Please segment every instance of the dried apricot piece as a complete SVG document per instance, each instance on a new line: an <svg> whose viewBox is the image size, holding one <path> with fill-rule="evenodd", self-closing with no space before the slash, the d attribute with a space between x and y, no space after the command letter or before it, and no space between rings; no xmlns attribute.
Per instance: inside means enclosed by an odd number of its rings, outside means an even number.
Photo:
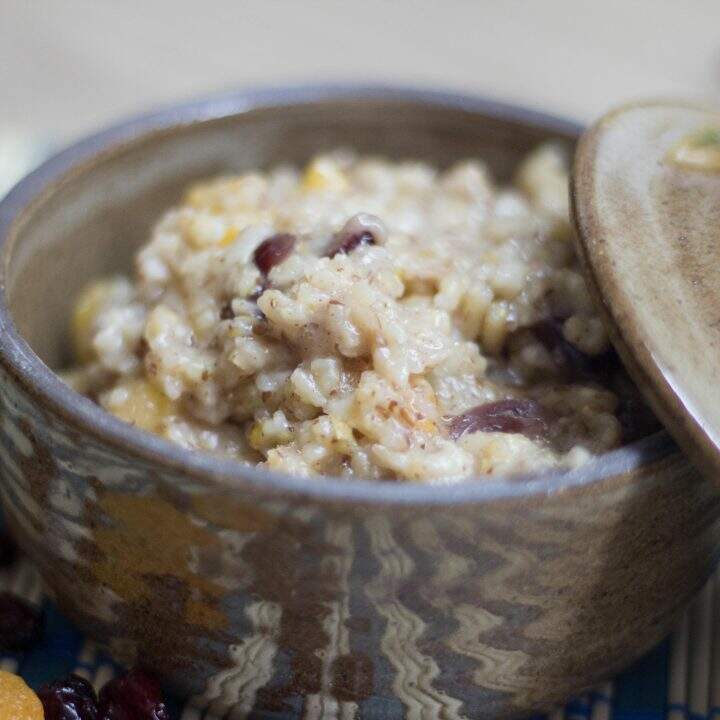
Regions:
<svg viewBox="0 0 720 720"><path fill-rule="evenodd" d="M83 290L75 304L72 319L72 332L75 354L80 362L88 362L93 359L94 355L92 344L94 332L94 324L98 314L106 304L112 295L115 284L115 279L104 279L92 283Z"/></svg>
<svg viewBox="0 0 720 720"><path fill-rule="evenodd" d="M176 404L149 381L142 378L135 378L118 385L107 397L106 406L108 410L121 419L142 429L152 432L160 433L167 418L177 412Z"/></svg>
<svg viewBox="0 0 720 720"><path fill-rule="evenodd" d="M0 670L0 720L44 720L44 713L42 705L38 697L25 683L19 676Z"/></svg>

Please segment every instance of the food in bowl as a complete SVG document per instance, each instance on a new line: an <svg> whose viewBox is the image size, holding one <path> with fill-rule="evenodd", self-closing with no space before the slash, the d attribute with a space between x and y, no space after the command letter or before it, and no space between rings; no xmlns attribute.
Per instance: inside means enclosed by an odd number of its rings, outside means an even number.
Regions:
<svg viewBox="0 0 720 720"><path fill-rule="evenodd" d="M287 167L217 178L191 187L179 205L167 211L137 255L134 279L120 276L96 280L83 291L74 309L73 334L78 366L64 376L67 382L121 419L180 444L291 474L442 483L476 476L523 473L551 467L572 467L615 447L650 422L612 352L576 261L568 215L566 160L560 147L543 145L524 160L512 187L497 186L480 160L466 160L442 171L421 162L388 160L340 150L313 158L303 170Z"/></svg>

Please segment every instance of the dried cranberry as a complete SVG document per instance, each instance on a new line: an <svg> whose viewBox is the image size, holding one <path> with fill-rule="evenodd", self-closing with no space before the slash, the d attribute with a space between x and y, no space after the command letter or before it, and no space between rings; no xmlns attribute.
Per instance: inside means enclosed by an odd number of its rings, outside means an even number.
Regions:
<svg viewBox="0 0 720 720"><path fill-rule="evenodd" d="M0 532L0 569L10 568L17 558L18 552L17 547L10 535L6 532Z"/></svg>
<svg viewBox="0 0 720 720"><path fill-rule="evenodd" d="M256 249L253 257L256 265L262 274L267 275L273 267L284 261L291 253L296 242L296 237L288 233L279 233L268 238L261 243Z"/></svg>
<svg viewBox="0 0 720 720"><path fill-rule="evenodd" d="M339 254L348 254L361 245L374 244L375 240L373 234L368 231L363 232L346 236L339 234L334 238L333 242L326 251L326 256L332 258Z"/></svg>
<svg viewBox="0 0 720 720"><path fill-rule="evenodd" d="M72 674L63 680L43 685L38 691L38 696L43 706L45 720L97 720L98 716L97 699L94 689L88 681L78 675Z"/></svg>
<svg viewBox="0 0 720 720"><path fill-rule="evenodd" d="M39 610L17 597L9 593L0 593L0 650L7 650L14 651L26 649L39 639L42 631L42 616Z"/></svg>
<svg viewBox="0 0 720 720"><path fill-rule="evenodd" d="M529 437L536 438L544 434L547 428L544 410L540 404L533 400L527 399L507 399L479 405L459 415L448 418L448 431L451 439L458 439L464 435L479 431L509 433L521 433Z"/></svg>
<svg viewBox="0 0 720 720"><path fill-rule="evenodd" d="M159 685L155 679L140 669L132 669L109 682L101 689L99 697L99 720L170 720L169 712L163 700Z"/></svg>
<svg viewBox="0 0 720 720"><path fill-rule="evenodd" d="M375 216L367 213L358 213L349 218L341 230L335 235L331 244L326 250L325 255L331 258L338 254L347 254L362 245L382 243L386 235L386 230L381 220Z"/></svg>

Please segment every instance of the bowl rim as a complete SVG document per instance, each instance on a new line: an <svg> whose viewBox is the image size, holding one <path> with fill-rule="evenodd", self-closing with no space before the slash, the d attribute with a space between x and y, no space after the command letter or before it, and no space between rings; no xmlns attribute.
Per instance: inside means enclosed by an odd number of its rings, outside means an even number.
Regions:
<svg viewBox="0 0 720 720"><path fill-rule="evenodd" d="M244 465L238 461L187 449L123 422L65 385L21 336L9 314L5 293L6 263L0 261L0 364L40 406L49 408L82 433L89 433L95 440L168 469L220 486L223 490L278 493L323 502L395 505L449 505L535 498L586 487L640 469L678 450L665 430L605 454L574 470L555 470L503 478L476 477L450 483L392 483L324 477L299 477ZM0 258L7 257L8 242L25 215L52 193L55 187L101 158L118 153L130 145L183 126L226 118L258 109L346 100L374 100L412 102L480 114L502 120L531 124L550 131L579 137L583 129L578 123L524 107L459 92L386 84L333 83L241 89L177 103L144 114L136 115L80 139L47 160L15 185L0 203Z"/></svg>

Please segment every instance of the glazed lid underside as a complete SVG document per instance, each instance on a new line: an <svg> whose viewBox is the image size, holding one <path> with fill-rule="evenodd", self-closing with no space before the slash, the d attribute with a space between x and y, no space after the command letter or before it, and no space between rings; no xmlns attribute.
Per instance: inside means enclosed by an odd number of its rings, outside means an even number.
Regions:
<svg viewBox="0 0 720 720"><path fill-rule="evenodd" d="M605 316L611 338L626 367L657 414L690 457L704 470L720 480L720 112L698 106L655 102L624 107L605 116L582 137L576 153L571 192L579 253L591 288Z"/></svg>

